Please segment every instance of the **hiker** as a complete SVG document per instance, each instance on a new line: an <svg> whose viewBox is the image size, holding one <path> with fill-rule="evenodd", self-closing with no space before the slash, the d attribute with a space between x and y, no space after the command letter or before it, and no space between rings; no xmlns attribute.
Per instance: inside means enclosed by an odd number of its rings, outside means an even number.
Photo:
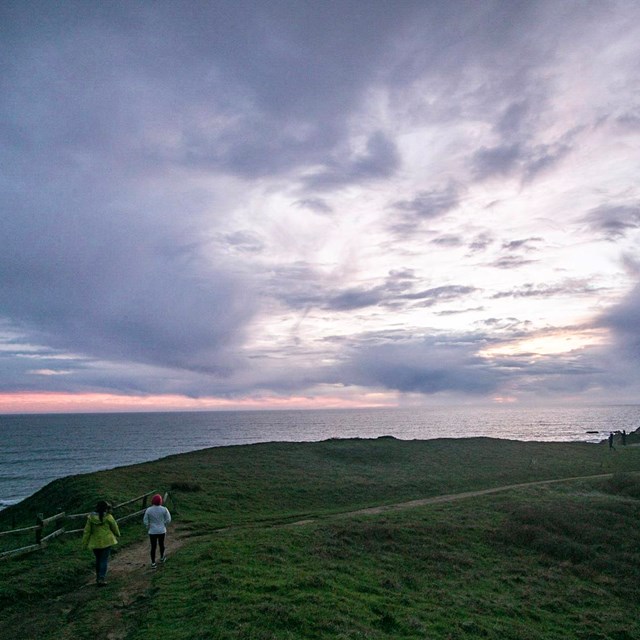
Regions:
<svg viewBox="0 0 640 640"><path fill-rule="evenodd" d="M150 546L151 568L155 569L157 567L156 560L156 549L159 545L160 555L160 562L164 563L166 559L165 552L165 541L166 527L171 521L171 516L169 510L162 505L163 501L161 495L157 494L152 497L152 505L144 512L143 522L148 531L150 542Z"/></svg>
<svg viewBox="0 0 640 640"><path fill-rule="evenodd" d="M608 439L609 449L611 450L615 450L614 443L614 436L613 432L610 432Z"/></svg>
<svg viewBox="0 0 640 640"><path fill-rule="evenodd" d="M101 500L96 504L96 511L88 515L84 530L82 541L82 546L93 551L95 558L96 584L102 586L106 584L106 577L111 549L117 543L120 536L119 526L111 513L111 506L107 501Z"/></svg>
<svg viewBox="0 0 640 640"><path fill-rule="evenodd" d="M622 431L622 445L625 446L626 446L626 435L627 437L626 431L624 428Z"/></svg>

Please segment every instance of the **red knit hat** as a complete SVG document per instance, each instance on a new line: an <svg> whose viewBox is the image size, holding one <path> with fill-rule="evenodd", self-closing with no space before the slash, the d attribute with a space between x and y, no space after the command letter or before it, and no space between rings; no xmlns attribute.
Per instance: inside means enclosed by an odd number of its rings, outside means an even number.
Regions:
<svg viewBox="0 0 640 640"><path fill-rule="evenodd" d="M162 505L163 501L161 495L159 494L157 494L153 496L151 501L153 505Z"/></svg>

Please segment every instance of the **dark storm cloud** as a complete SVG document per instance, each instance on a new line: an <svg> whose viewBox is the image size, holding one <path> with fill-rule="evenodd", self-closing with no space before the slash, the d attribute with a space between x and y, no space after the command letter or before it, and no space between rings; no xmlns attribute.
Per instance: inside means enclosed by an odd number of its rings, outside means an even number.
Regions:
<svg viewBox="0 0 640 640"><path fill-rule="evenodd" d="M622 301L604 313L599 320L599 324L609 328L612 332L615 342L614 346L620 357L634 365L640 378L640 284L636 284L634 288L628 293Z"/></svg>
<svg viewBox="0 0 640 640"><path fill-rule="evenodd" d="M454 185L450 185L440 190L435 190L420 192L411 200L405 200L394 203L393 207L399 211L408 213L419 219L431 219L440 216L457 207L460 200L458 190Z"/></svg>
<svg viewBox="0 0 640 640"><path fill-rule="evenodd" d="M308 164L321 168L308 182L320 190L392 175L400 163L394 141L381 131L370 133L363 151L342 154L348 114L356 107L391 36L413 10L410 4L392 9L382 2L370 3L364 13L358 3L340 3L340 21L329 4L312 4L223 2L184 9L172 3L95 5L71 2L61 4L5 2L1 7L2 50L0 155L2 192L0 234L7 242L0 258L0 316L11 319L31 342L116 361L133 361L227 376L237 365L234 353L258 307L251 283L223 259L227 248L244 255L260 254L265 246L257 234L241 230L224 235L219 256L206 240L207 230L228 214L202 187L191 187L174 171L230 173L240 177L266 176ZM336 295L328 306L359 307L358 294L347 291ZM329 207L319 198L308 198L305 206L326 213Z"/></svg>
<svg viewBox="0 0 640 640"><path fill-rule="evenodd" d="M531 181L540 175L552 169L573 151L573 146L567 140L573 137L573 133L569 133L561 140L552 144L541 144L533 146L525 160L523 168L522 177L523 182Z"/></svg>
<svg viewBox="0 0 640 640"><path fill-rule="evenodd" d="M480 148L474 155L472 163L475 175L478 179L483 179L495 176L506 176L512 174L521 161L522 155L522 151L517 143L509 145L503 145L490 148L484 147Z"/></svg>
<svg viewBox="0 0 640 640"><path fill-rule="evenodd" d="M510 392L533 398L555 397L559 394L572 394L634 387L640 379L640 369L637 356L640 348L637 332L640 295L635 292L631 305L605 320L609 325L621 321L619 331L629 339L634 350L623 359L615 352L599 347L582 348L566 353L545 355L523 352L511 355L481 356L479 352L488 347L505 345L505 341L544 337L546 332L531 330L531 323L513 318L487 319L485 330L460 334L443 334L419 337L400 333L363 334L358 338L351 339L344 349L338 369L338 378L346 383L426 395L445 394L484 395L504 392L505 384Z"/></svg>
<svg viewBox="0 0 640 640"><path fill-rule="evenodd" d="M473 177L480 181L495 178L513 177L526 184L552 169L573 151L578 137L583 130L583 126L574 126L551 139L539 140L538 133L543 130L542 115L549 109L547 93L543 83L532 83L526 88L527 97L512 102L501 111L500 101L493 101L490 96L485 98L484 110L493 117L495 123L493 128L497 139L495 145L483 145L472 154L470 164ZM518 79L511 78L512 86L507 90L511 92L517 91Z"/></svg>
<svg viewBox="0 0 640 640"><path fill-rule="evenodd" d="M567 142L560 141L553 144L539 144L528 147L520 143L506 144L488 148L483 146L475 153L472 159L472 165L474 177L479 180L497 177L519 176L525 182L533 179L545 171L552 168L571 152L571 147Z"/></svg>
<svg viewBox="0 0 640 640"><path fill-rule="evenodd" d="M607 239L614 240L623 236L629 231L640 228L640 204L637 203L622 205L608 204L600 206L589 211L583 219L592 229L602 235Z"/></svg>
<svg viewBox="0 0 640 640"><path fill-rule="evenodd" d="M290 307L296 309L318 308L323 310L342 312L378 306L400 308L408 305L412 306L429 307L465 298L478 290L473 287L458 285L446 285L414 291L420 283L411 270L399 270L391 271L385 280L374 286L367 287L363 286L338 289L329 286L320 274L309 265L300 264L294 267L282 268L275 272L268 287L271 295L281 300Z"/></svg>
<svg viewBox="0 0 640 640"><path fill-rule="evenodd" d="M352 383L364 386L376 386L406 392L415 392L429 395L444 392L458 392L470 394L486 394L496 390L503 376L486 360L475 355L474 348L463 342L457 343L451 340L447 345L431 338L422 340L400 343L375 345L358 349L344 366L342 372L344 377Z"/></svg>
<svg viewBox="0 0 640 640"><path fill-rule="evenodd" d="M93 153L104 153L137 170L175 166L253 177L276 173L305 163L326 167L310 181L324 188L348 181L389 175L399 163L393 142L381 132L370 136L366 150L349 158L340 153L348 115L359 103L362 89L368 85L391 37L413 11L411 2L392 8L382 2L369 3L365 12L358 3L339 3L339 21L333 3L310 4L222 2L181 11L176 4L161 2L151 4L115 3L107 7L83 3L10 3L3 3L5 54L4 91L4 139L20 146L20 156L29 148L35 161L44 159L46 153L91 161Z"/></svg>
<svg viewBox="0 0 640 640"><path fill-rule="evenodd" d="M389 205L389 209L392 213L389 222L389 227L392 232L401 236L410 236L414 234L427 222L439 218L456 209L460 203L460 187L452 182L444 187L421 191L409 200L399 200Z"/></svg>
<svg viewBox="0 0 640 640"><path fill-rule="evenodd" d="M161 183L169 165L224 171L246 176L264 175L307 160L326 164L327 170L314 178L317 186L382 177L393 171L399 162L393 142L381 133L371 134L364 152L343 162L333 150L347 113L352 108L380 50L380 19L391 33L398 11L389 12L379 3L361 14L355 6L342 6L341 12L357 11L358 20L344 20L332 31L333 43L320 36L334 17L329 8L317 4L295 13L290 5L274 3L269 11L241 3L222 3L177 16L177 5L158 3L152 5L114 4L110 9L78 2L61 5L5 3L3 9L5 45L2 110L3 193L1 235L10 242L0 257L0 314L16 322L32 341L100 357L143 362L226 375L233 367L231 351L243 338L244 327L257 310L248 285L201 250L201 209L208 205L201 194L180 187L177 194ZM260 253L261 240L247 231L226 235L228 245L243 253ZM347 292L333 304L349 307ZM208 122L227 119L230 125L221 128ZM248 43L260 55L246 55ZM344 54L353 64L341 65ZM311 28L319 37L309 38Z"/></svg>
<svg viewBox="0 0 640 640"><path fill-rule="evenodd" d="M4 252L0 257L0 271L5 275L0 282L1 314L11 318L34 342L105 358L127 359L174 366L218 369L221 363L217 358L242 337L242 328L256 310L237 279L221 270L205 267L197 253L188 250L176 253L175 238L154 237L149 230L122 228L116 235L105 229L94 229L91 238L79 231L72 244L68 234L53 223L49 234L41 221L37 229L24 228L25 241L14 250ZM129 238L121 236L131 230ZM66 247L74 247L71 254Z"/></svg>
<svg viewBox="0 0 640 640"><path fill-rule="evenodd" d="M316 190L328 190L345 186L351 184L359 184L392 176L400 165L400 157L395 144L389 137L382 132L378 131L369 137L364 151L355 155L347 154L346 157L338 156L325 163L325 168L304 180L307 187Z"/></svg>

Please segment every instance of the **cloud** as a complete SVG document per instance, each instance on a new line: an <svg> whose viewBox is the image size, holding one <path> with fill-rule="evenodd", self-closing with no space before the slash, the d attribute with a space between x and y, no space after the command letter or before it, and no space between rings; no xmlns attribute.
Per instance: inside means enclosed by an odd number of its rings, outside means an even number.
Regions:
<svg viewBox="0 0 640 640"><path fill-rule="evenodd" d="M337 156L326 162L324 167L319 171L312 174L304 181L308 189L324 191L342 187L351 184L359 184L392 176L400 166L400 157L394 141L380 131L376 131L368 137L364 150L356 153L349 152L344 156Z"/></svg>
<svg viewBox="0 0 640 640"><path fill-rule="evenodd" d="M615 351L603 349L526 363L525 357L499 360L480 356L484 345L537 328L557 316L556 297L574 300L564 312L596 308L635 279L632 241L640 223L634 180L638 168L633 146L639 111L631 88L638 85L638 8L628 3L536 2L386 2L381 0L308 3L274 2L220 2L183 7L168 2L100 4L5 1L0 7L0 231L0 383L3 389L242 395L269 388L279 393L325 385L360 385L420 393L491 393L498 388L545 389L594 386L601 372L616 371ZM632 294L600 318L620 348L634 352L635 298ZM576 220L583 226L582 245L559 223ZM564 280L557 281L559 246L572 256L562 265ZM523 282L521 267L535 263L537 280ZM527 317L516 318L512 300L527 300ZM597 285L584 277L584 264L599 269ZM610 258L626 252L625 264Z"/></svg>
<svg viewBox="0 0 640 640"><path fill-rule="evenodd" d="M398 309L410 304L422 307L429 307L461 299L475 292L476 288L462 285L444 285L415 291L415 286L420 283L411 270L392 270L381 283L371 286L359 286L340 288L334 288L323 281L322 275L308 265L300 264L294 268L278 270L269 287L270 292L293 309L305 309L316 308L328 311L343 312L377 306Z"/></svg>
<svg viewBox="0 0 640 640"><path fill-rule="evenodd" d="M574 279L552 284L542 284L526 283L510 290L499 291L491 296L493 299L510 298L552 298L558 296L587 296L604 290L603 288L594 285L588 280Z"/></svg>
<svg viewBox="0 0 640 640"><path fill-rule="evenodd" d="M502 144L492 147L482 147L472 156L472 166L474 177L478 180L485 180L490 178L518 176L525 182L531 181L540 174L552 168L571 152L571 145L563 140L569 136L564 136L562 140L551 144L537 144L528 146L521 143Z"/></svg>
<svg viewBox="0 0 640 640"><path fill-rule="evenodd" d="M252 254L258 254L263 252L265 248L264 242L258 234L252 231L245 230L225 234L222 238L223 242L224 242L238 252Z"/></svg>
<svg viewBox="0 0 640 640"><path fill-rule="evenodd" d="M507 176L513 173L521 163L523 151L518 144L510 144L508 145L501 145L489 148L483 147L476 151L472 159L472 164L475 177L481 180L496 176Z"/></svg>
<svg viewBox="0 0 640 640"><path fill-rule="evenodd" d="M477 291L477 289L473 287L458 285L445 285L417 292L404 294L400 297L411 300L421 300L421 306L432 306L440 302L455 300L465 297Z"/></svg>
<svg viewBox="0 0 640 640"><path fill-rule="evenodd" d="M464 237L454 234L443 234L431 240L431 244L432 244L447 248L452 248L459 247L464 245Z"/></svg>
<svg viewBox="0 0 640 640"><path fill-rule="evenodd" d="M228 350L242 340L244 329L256 311L248 283L241 284L242 278L228 269L221 258L216 265L188 209L197 205L190 193L178 195L184 215L172 217L173 197L161 203L156 194L139 196L123 182L117 195L106 176L87 177L80 193L78 178L62 166L51 170L69 182L67 186L41 191L34 187L30 195L25 196L13 216L3 216L0 223L4 236L12 240L0 257L0 316L10 319L33 343L107 359L130 359L151 364L222 371L232 366Z"/></svg>
<svg viewBox="0 0 640 640"><path fill-rule="evenodd" d="M640 375L640 284L636 284L632 289L619 303L614 305L600 317L599 324L608 328L612 331L615 341L615 349L624 360L633 364Z"/></svg>
<svg viewBox="0 0 640 640"><path fill-rule="evenodd" d="M333 213L332 207L322 198L313 197L315 198L307 198L297 201L296 205L300 207L309 209L319 214L329 214Z"/></svg>
<svg viewBox="0 0 640 640"><path fill-rule="evenodd" d="M496 267L494 268L509 270L514 269L531 264L537 261L533 259L529 259L519 256L505 256L498 259L491 263L491 266Z"/></svg>
<svg viewBox="0 0 640 640"><path fill-rule="evenodd" d="M531 250L535 249L535 244L545 241L540 237L533 237L522 239L514 240L503 242L502 247L503 249L508 251L527 250Z"/></svg>
<svg viewBox="0 0 640 640"><path fill-rule="evenodd" d="M629 205L611 204L602 205L590 210L583 219L593 230L601 234L608 240L614 240L624 236L628 231L640 228L640 203L634 203Z"/></svg>
<svg viewBox="0 0 640 640"><path fill-rule="evenodd" d="M471 253L477 253L485 251L495 240L491 233L487 232L482 232L484 233L479 234L471 241L469 245L469 249Z"/></svg>
<svg viewBox="0 0 640 640"><path fill-rule="evenodd" d="M616 122L624 129L629 131L633 133L640 131L640 107L628 112L621 115L616 118Z"/></svg>
<svg viewBox="0 0 640 640"><path fill-rule="evenodd" d="M457 392L475 395L489 393L498 388L502 375L492 367L491 363L475 355L473 349L463 342L443 345L432 339L396 344L383 344L359 348L343 369L344 378L352 383L368 387L379 387L405 392L416 392L430 395L445 392Z"/></svg>
<svg viewBox="0 0 640 640"><path fill-rule="evenodd" d="M419 193L411 200L398 201L391 206L399 211L404 212L418 219L430 219L438 217L454 209L458 206L460 201L458 189L455 185L450 185L439 190L424 191Z"/></svg>

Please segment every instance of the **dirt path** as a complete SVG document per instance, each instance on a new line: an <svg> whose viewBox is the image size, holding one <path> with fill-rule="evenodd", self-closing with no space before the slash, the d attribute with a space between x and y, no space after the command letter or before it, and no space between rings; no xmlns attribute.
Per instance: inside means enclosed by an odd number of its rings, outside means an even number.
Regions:
<svg viewBox="0 0 640 640"><path fill-rule="evenodd" d="M94 626L97 636L111 640L124 640L134 624L136 612L145 606L150 594L154 575L158 572L170 569L174 555L185 543L189 535L176 527L167 536L167 563L154 570L150 568L148 541L144 540L115 553L109 566L107 590L112 590L113 595L109 606L101 608L95 615ZM372 507L313 518L309 518L280 526L296 526L361 515L371 515L413 508L427 505L460 500L517 489L581 480L608 478L611 474L586 476L538 481L508 485L481 490L442 495L399 503ZM58 637L62 640L72 640L78 636L74 620L76 612L94 599L97 587L92 576L82 589L57 597L51 605L60 610L61 616L68 622ZM217 532L230 531L240 527L227 527Z"/></svg>
<svg viewBox="0 0 640 640"><path fill-rule="evenodd" d="M115 552L110 560L107 578L108 583L106 587L96 587L94 575L89 575L85 584L78 590L61 595L48 603L49 611L53 608L59 612L60 619L64 621L58 637L62 640L73 640L81 635L76 620L78 612L91 605L99 589L101 593L111 594L108 606L97 609L92 615L92 626L96 636L109 640L124 640L134 623L136 612L146 604L155 574L168 568L173 560L173 554L184 545L186 537L178 527L172 527L167 536L167 564L159 564L155 570L150 567L149 542L145 539ZM33 620L35 627L36 632L38 620Z"/></svg>
<svg viewBox="0 0 640 640"><path fill-rule="evenodd" d="M357 515L368 515L379 514L385 512L403 510L436 503L449 502L522 488L528 488L536 486L547 485L580 480L595 479L604 479L612 476L612 473L604 474L538 481L508 485L481 490L452 494L448 494L388 505L372 507L338 514L338 517L345 517ZM307 519L292 524L306 524L313 521L312 519Z"/></svg>

